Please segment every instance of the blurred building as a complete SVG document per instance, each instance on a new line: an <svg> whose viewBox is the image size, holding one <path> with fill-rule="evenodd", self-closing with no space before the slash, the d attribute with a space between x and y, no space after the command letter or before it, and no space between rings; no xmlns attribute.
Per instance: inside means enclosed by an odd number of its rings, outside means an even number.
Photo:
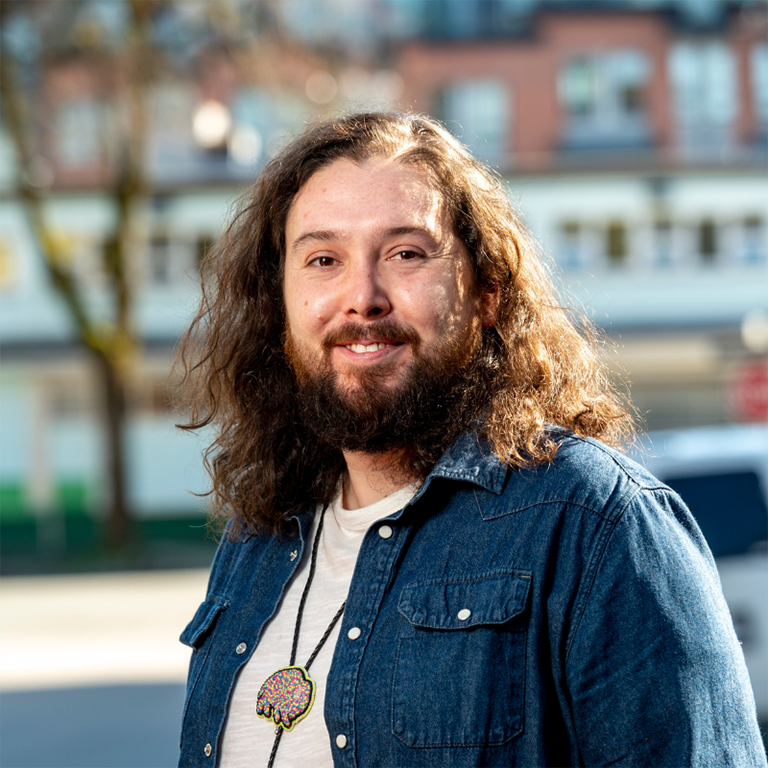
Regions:
<svg viewBox="0 0 768 768"><path fill-rule="evenodd" d="M174 430L167 397L168 371L175 343L196 304L196 265L225 224L232 203L280 142L314 115L359 108L406 108L433 114L503 175L523 216L559 269L564 304L582 305L618 345L611 359L631 381L633 398L649 429L766 419L768 324L768 54L766 5L756 0L569 0L325 0L248 3L216 2L217 18L203 18L204 4L168 3L153 21L153 39L160 52L146 87L148 191L138 203L133 273L135 320L143 348L133 375L128 465L133 507L144 518L185 521L203 515L203 503L186 492L205 488L198 441ZM0 420L0 502L4 529L53 543L65 540L73 526L60 521L98 515L101 487L100 445L90 370L65 309L48 281L13 178L13 147L3 134L0 222ZM36 108L39 183L50 186L49 217L74 254L72 267L96 310L103 299L102 245L116 214L106 191L117 166L112 136L123 115L118 97L127 86L117 43L125 24L119 3L91 1L59 31L65 43L23 83ZM19 12L6 20L3 42L23 52L44 46L35 16Z"/></svg>
<svg viewBox="0 0 768 768"><path fill-rule="evenodd" d="M429 34L400 45L395 66L405 82L404 104L441 117L474 151L500 169L531 228L565 274L565 297L572 296L619 342L618 361L629 373L634 399L649 428L688 426L757 417L758 408L744 402L743 379L761 375L754 372L765 359L765 330L751 334L752 327L765 327L768 305L768 183L768 53L765 5L717 2L667 3L592 2L528 3L525 14L518 3L421 2L423 16L434 19Z"/></svg>

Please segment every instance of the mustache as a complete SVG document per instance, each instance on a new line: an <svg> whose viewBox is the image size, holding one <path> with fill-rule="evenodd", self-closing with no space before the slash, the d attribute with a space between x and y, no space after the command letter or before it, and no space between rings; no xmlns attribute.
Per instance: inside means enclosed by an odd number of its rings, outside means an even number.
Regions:
<svg viewBox="0 0 768 768"><path fill-rule="evenodd" d="M412 326L399 324L391 321L380 321L369 324L363 324L350 322L331 332L323 340L323 346L326 351L337 345L347 344L352 342L369 340L399 342L406 342L411 344L415 347L419 344L420 340L419 334Z"/></svg>

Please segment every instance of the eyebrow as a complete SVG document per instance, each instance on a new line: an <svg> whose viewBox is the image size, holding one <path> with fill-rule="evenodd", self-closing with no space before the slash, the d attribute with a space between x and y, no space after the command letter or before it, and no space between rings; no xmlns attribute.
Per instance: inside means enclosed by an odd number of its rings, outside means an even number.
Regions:
<svg viewBox="0 0 768 768"><path fill-rule="evenodd" d="M393 227L384 230L380 233L384 238L396 237L402 235L419 235L427 238L433 243L437 243L434 233L430 230L423 227L406 225L406 226ZM295 250L299 246L307 242L327 242L340 239L340 233L330 230L312 230L301 235L290 246L291 250Z"/></svg>

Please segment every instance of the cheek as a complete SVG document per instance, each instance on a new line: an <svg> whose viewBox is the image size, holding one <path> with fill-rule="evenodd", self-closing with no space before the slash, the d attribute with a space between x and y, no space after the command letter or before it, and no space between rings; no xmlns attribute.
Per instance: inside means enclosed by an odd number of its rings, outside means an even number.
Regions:
<svg viewBox="0 0 768 768"><path fill-rule="evenodd" d="M285 287L285 302L287 319L294 331L312 331L323 325L329 316L329 297L322 292L313 291L304 285L288 283Z"/></svg>
<svg viewBox="0 0 768 768"><path fill-rule="evenodd" d="M433 281L408 291L407 298L410 310L409 319L420 327L421 331L437 338L454 335L462 330L473 314L470 294L462 289L461 285L450 279Z"/></svg>
<svg viewBox="0 0 768 768"><path fill-rule="evenodd" d="M446 275L444 280L433 286L431 301L432 308L442 328L449 333L463 328L477 313L476 301L471 290L471 285L463 268L458 267L450 275Z"/></svg>

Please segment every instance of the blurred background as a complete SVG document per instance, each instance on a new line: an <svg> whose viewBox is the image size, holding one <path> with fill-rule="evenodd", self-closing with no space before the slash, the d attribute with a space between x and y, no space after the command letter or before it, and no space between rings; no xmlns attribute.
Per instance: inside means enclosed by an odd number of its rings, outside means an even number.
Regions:
<svg viewBox="0 0 768 768"><path fill-rule="evenodd" d="M264 163L311 119L350 110L405 109L432 114L505 178L512 199L556 266L564 303L580 305L611 340L610 363L627 384L648 432L637 452L642 461L684 495L711 544L745 652L763 722L768 720L768 568L766 557L768 452L768 7L763 0L4 0L0 1L0 520L0 763L4 766L157 766L174 764L187 652L175 640L201 599L216 539L206 528L202 451L206 439L176 430L171 369L175 346L198 301L198 265L227 222L232 206Z"/></svg>

